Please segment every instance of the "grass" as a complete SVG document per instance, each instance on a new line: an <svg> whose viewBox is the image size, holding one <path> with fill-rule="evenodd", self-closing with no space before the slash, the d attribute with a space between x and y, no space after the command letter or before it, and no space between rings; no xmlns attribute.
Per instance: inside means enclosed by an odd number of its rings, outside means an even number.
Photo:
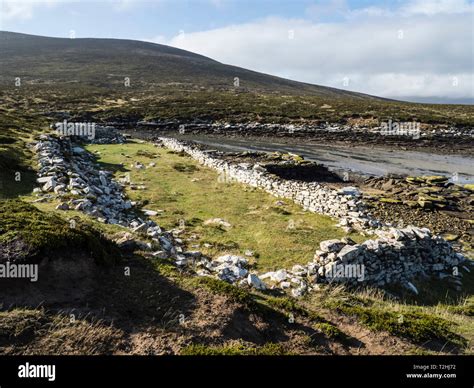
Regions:
<svg viewBox="0 0 474 388"><path fill-rule="evenodd" d="M333 324L329 322L323 317L315 312L307 309L300 305L295 299L288 297L275 297L259 293L254 293L238 288L223 281L212 278L205 277L203 278L193 278L189 284L199 287L204 287L215 294L224 295L234 302L241 303L248 308L261 313L266 313L278 311L284 313L288 316L292 315L293 318L300 317L310 320L316 329L328 338L340 340L347 340L347 336Z"/></svg>
<svg viewBox="0 0 474 388"><path fill-rule="evenodd" d="M220 346L213 346L201 344L194 344L184 347L181 352L181 355L192 356L246 356L250 355L259 356L268 356L289 355L290 353L286 351L282 345L273 343L267 343L261 346L252 346L240 343Z"/></svg>
<svg viewBox="0 0 474 388"><path fill-rule="evenodd" d="M144 143L132 143L120 145L91 145L87 147L90 152L98 152L99 162L116 165L123 161L123 154L136 156L127 159L127 167L132 183L142 184L146 186L146 191L127 190L128 197L145 205L147 209L161 209L165 211L153 219L161 226L167 229L174 228L184 224L183 238L197 237L195 244L200 244L198 249L213 257L227 253L243 255L248 249L254 253L250 260L258 270L262 271L291 266L298 263L304 264L311 260L321 241L332 238L341 238L347 235L340 229L335 226L336 222L328 217L303 211L296 205L287 200L283 206L275 206L276 198L260 190L247 187L237 183L222 183L216 171L198 165L191 159ZM230 228L208 225L204 225L205 221L212 218L220 218L230 223ZM151 160L155 162L157 166L139 170L133 168L129 165L136 160L148 166ZM147 154L158 154L157 158L153 159L137 155L138 150ZM359 242L364 238L356 233L348 236Z"/></svg>
<svg viewBox="0 0 474 388"><path fill-rule="evenodd" d="M80 249L91 253L96 261L103 264L114 262L119 255L118 249L109 241L104 238L100 232L86 223L79 221L72 228L70 223L53 213L44 213L32 205L18 200L0 200L0 244L7 246L19 241L26 244L27 248L32 256L43 255L56 251L72 249Z"/></svg>
<svg viewBox="0 0 474 388"><path fill-rule="evenodd" d="M228 297L232 301L243 304L248 307L255 307L255 301L251 293L218 279L207 277L197 277L189 279L187 284L199 288L205 288L215 294L224 295Z"/></svg>
<svg viewBox="0 0 474 388"><path fill-rule="evenodd" d="M0 93L0 103L12 110L20 108L25 111L37 112L54 111L69 111L80 120L94 121L165 120L173 119L187 121L198 119L224 120L234 122L254 121L287 123L336 122L344 123L359 119L366 119L375 123L386 121L390 118L395 121L410 121L414 120L424 123L438 123L463 126L473 125L473 107L468 105L428 104L411 103L395 101L369 100L354 98L311 95L298 95L292 92L286 93L273 93L260 90L243 90L239 91L211 88L205 90L189 85L181 87L163 84L158 87L143 85L139 88L123 88L122 79L120 86L104 85L101 80L92 84L78 83L73 86L66 84L30 85L26 82L20 89L10 85L5 86Z"/></svg>
<svg viewBox="0 0 474 388"><path fill-rule="evenodd" d="M384 297L382 293L368 290L348 293L342 286L337 288L329 288L321 293L309 297L304 304L307 308L323 311L328 310L354 318L361 324L375 332L383 331L398 337L405 338L419 345L436 341L444 346L448 345L467 350L472 342L472 335L473 323L471 319L464 317L456 317L454 312L440 306L422 306Z"/></svg>
<svg viewBox="0 0 474 388"><path fill-rule="evenodd" d="M115 349L122 339L123 334L118 329L106 324L100 320L88 319L79 316L72 321L70 314L48 311L43 308L30 309L26 308L14 308L10 310L0 312L0 345L3 354L35 354L39 355L50 354L57 354L60 348L62 354L78 355L85 354L109 354Z"/></svg>
<svg viewBox="0 0 474 388"><path fill-rule="evenodd" d="M33 162L32 153L25 144L31 139L33 133L45 124L45 120L23 113L15 112L10 112L0 106L0 199L14 198L20 195L31 193L35 180L35 173L32 167Z"/></svg>

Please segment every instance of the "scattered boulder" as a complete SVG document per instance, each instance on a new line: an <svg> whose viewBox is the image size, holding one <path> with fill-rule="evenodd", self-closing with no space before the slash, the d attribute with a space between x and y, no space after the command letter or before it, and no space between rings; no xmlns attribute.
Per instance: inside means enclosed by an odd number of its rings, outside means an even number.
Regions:
<svg viewBox="0 0 474 388"><path fill-rule="evenodd" d="M204 221L203 225L220 226L224 227L225 228L230 228L231 226L231 224L225 220L221 218L213 218L205 221Z"/></svg>

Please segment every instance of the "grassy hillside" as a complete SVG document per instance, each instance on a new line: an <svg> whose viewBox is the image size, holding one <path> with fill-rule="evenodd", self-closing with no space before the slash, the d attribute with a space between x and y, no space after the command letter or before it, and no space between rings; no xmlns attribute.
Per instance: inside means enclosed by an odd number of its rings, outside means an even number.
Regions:
<svg viewBox="0 0 474 388"><path fill-rule="evenodd" d="M31 118L45 122L56 120L64 112L70 114L71 119L85 121L121 121L133 123L142 120L165 120L169 119L191 121L196 119L238 122L256 121L271 123L304 123L325 122L348 123L364 120L375 123L381 120L406 121L415 120L424 123L454 125L461 127L474 127L474 106L466 105L436 105L343 98L333 98L309 95L282 95L263 93L253 91L181 89L177 87L160 87L148 89L135 86L117 89L83 84L75 84L33 85L25 84L18 88L11 85L0 88L0 109L25 121Z"/></svg>
<svg viewBox="0 0 474 388"><path fill-rule="evenodd" d="M201 88L234 89L234 77L239 78L243 90L325 96L334 98L345 97L371 99L376 97L292 81L220 63L204 56L167 46L145 42L119 39L81 39L51 38L0 31L0 66L1 70L0 83L7 84L16 77L22 78L24 82L45 84L56 83L83 83L97 86L120 87L124 85L124 77L129 77L132 85L162 87L171 85L180 88Z"/></svg>
<svg viewBox="0 0 474 388"><path fill-rule="evenodd" d="M192 120L196 119L242 121L254 120L264 122L348 122L359 119L404 121L415 120L425 123L436 123L474 126L474 105L419 104L394 101L342 90L292 81L224 64L203 56L167 46L138 41L115 39L72 39L43 37L0 31L0 86L0 102L5 108L47 116L56 111L69 111L73 116L95 120L144 120L169 119ZM239 77L240 87L234 87L234 77ZM124 84L126 76L130 81L129 87ZM16 78L20 78L20 85L15 85Z"/></svg>

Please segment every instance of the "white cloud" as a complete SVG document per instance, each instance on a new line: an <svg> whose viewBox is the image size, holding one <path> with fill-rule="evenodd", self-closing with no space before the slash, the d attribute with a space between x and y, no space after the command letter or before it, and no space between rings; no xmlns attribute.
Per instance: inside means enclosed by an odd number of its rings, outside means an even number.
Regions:
<svg viewBox="0 0 474 388"><path fill-rule="evenodd" d="M428 16L439 14L456 14L469 12L473 12L473 4L465 0L413 0L409 2L404 6L400 8L401 13L405 15L430 15Z"/></svg>
<svg viewBox="0 0 474 388"><path fill-rule="evenodd" d="M28 20L32 18L34 13L34 9L40 7L50 7L55 5L61 2L61 0L0 0L0 21L7 21L16 20L23 21Z"/></svg>
<svg viewBox="0 0 474 388"><path fill-rule="evenodd" d="M348 89L377 95L395 97L411 96L420 97L438 96L449 98L474 98L473 53L473 41L472 6L465 1L451 0L452 8L448 7L445 0L436 2L428 0L423 8L420 0L410 2L395 10L372 9L361 12L350 11L342 22L322 23L301 19L268 18L244 24L232 25L222 28L176 36L166 41L161 37L160 42L205 55L222 62L301 81ZM289 39L289 31L294 31L294 39ZM349 85L343 85L343 79L349 78Z"/></svg>

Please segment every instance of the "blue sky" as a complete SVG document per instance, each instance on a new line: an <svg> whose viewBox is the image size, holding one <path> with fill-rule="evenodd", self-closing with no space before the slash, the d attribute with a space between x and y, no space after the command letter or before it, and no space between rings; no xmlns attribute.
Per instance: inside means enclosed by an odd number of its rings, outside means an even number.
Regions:
<svg viewBox="0 0 474 388"><path fill-rule="evenodd" d="M398 0L386 1L364 0L124 0L80 1L40 0L0 0L0 29L47 36L68 37L72 29L77 37L98 37L135 39L171 45L203 54L223 62L297 80L390 97L419 100L474 101L473 69L474 63L474 8L472 0Z"/></svg>
<svg viewBox="0 0 474 388"><path fill-rule="evenodd" d="M58 0L43 1L39 0L23 1L19 0L8 1L0 0L3 5L4 12L8 12L8 8L18 8L18 15L11 17L7 16L0 18L2 30L14 31L40 35L60 37L68 36L71 29L75 30L76 37L98 37L140 39L151 36L162 36L170 38L181 31L194 32L222 27L233 24L239 24L272 16L292 19L305 18L322 22L338 21L342 19L341 10L345 8L360 9L372 6L389 6L398 3L397 1L380 1L362 0L325 2L310 0L148 0L106 0L100 1L84 0L80 1ZM322 6L319 15L311 11L313 6ZM25 11L21 12L23 6Z"/></svg>

